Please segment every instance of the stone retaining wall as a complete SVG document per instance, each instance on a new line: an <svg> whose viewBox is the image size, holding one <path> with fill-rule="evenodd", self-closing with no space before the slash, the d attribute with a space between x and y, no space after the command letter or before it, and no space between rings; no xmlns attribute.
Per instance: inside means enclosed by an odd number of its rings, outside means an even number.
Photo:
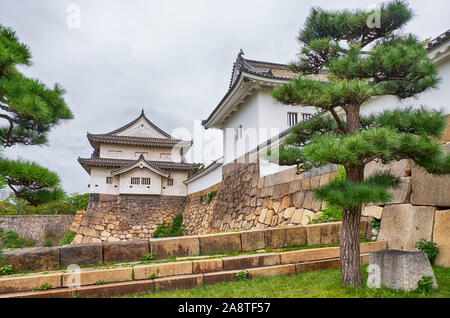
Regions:
<svg viewBox="0 0 450 318"><path fill-rule="evenodd" d="M74 215L16 215L12 216L0 216L0 227L6 231L16 231L20 237L34 239L38 245L43 245L44 242L50 239L56 242L68 231L74 219ZM52 232L55 237L48 238L44 237L46 232Z"/></svg>
<svg viewBox="0 0 450 318"><path fill-rule="evenodd" d="M91 266L99 265L103 263L113 263L140 260L145 254L154 253L156 259L168 259L172 257L179 257L244 252L270 248L273 249L296 246L338 243L342 226L340 222L303 226L292 226L261 230L256 230L195 236L188 236L128 242L106 242L82 244L74 244L65 246L48 248L22 249L5 252L3 264L12 264L15 272L23 271L54 270L66 267L71 264ZM361 222L361 232L364 237L369 235L367 222Z"/></svg>
<svg viewBox="0 0 450 318"><path fill-rule="evenodd" d="M71 229L77 233L73 243L106 242L145 240L152 237L152 234L158 225L164 221L169 222L175 215L183 213L186 198L179 196L146 196L141 198L135 197L122 199L121 197L115 197L107 201L90 202L85 212L81 211L76 215L73 223Z"/></svg>
<svg viewBox="0 0 450 318"><path fill-rule="evenodd" d="M322 202L315 200L313 196L314 190L319 186L327 183L334 172L332 166L321 169L316 169L307 173L297 174L297 168L292 168L279 173L260 178L258 163L231 163L223 167L223 175L222 182L208 189L189 195L187 198L184 216L187 234L200 234L204 233L246 229L259 229L279 226L294 225L306 225L323 207ZM206 200L200 201L200 197L209 194L212 190L217 190L217 194L209 204Z"/></svg>

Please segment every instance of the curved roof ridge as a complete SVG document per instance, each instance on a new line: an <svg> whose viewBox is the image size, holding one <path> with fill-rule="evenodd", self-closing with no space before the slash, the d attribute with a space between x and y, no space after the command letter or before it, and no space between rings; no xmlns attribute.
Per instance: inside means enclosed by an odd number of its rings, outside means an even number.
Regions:
<svg viewBox="0 0 450 318"><path fill-rule="evenodd" d="M142 118L147 121L148 124L153 128L166 137L170 139L174 139L172 136L157 126L152 122L145 116L144 109L142 109L141 113L138 117L127 124L119 128L107 133L102 135L112 135L124 130L128 128L134 124Z"/></svg>
<svg viewBox="0 0 450 318"><path fill-rule="evenodd" d="M158 172L160 172L161 175L167 176L171 175L168 172L156 166L150 162L146 160L142 154L141 154L137 160L130 162L132 163L127 164L122 167L112 170L111 172L114 176L115 172L120 172L120 171L124 172L128 170L127 169L131 167L137 163L141 161L142 161L152 168Z"/></svg>

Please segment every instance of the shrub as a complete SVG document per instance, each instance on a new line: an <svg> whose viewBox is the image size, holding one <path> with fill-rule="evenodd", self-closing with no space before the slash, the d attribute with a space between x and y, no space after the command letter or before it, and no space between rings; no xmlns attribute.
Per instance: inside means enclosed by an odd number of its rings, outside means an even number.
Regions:
<svg viewBox="0 0 450 318"><path fill-rule="evenodd" d="M11 264L7 264L9 265L5 265L1 267L0 268L0 276L13 274L14 273L13 268Z"/></svg>
<svg viewBox="0 0 450 318"><path fill-rule="evenodd" d="M45 283L41 285L40 288L42 290L48 290L52 288L52 285L48 284L49 283Z"/></svg>
<svg viewBox="0 0 450 318"><path fill-rule="evenodd" d="M248 279L248 272L244 271L240 271L239 273L235 274L235 278L237 281L246 280Z"/></svg>
<svg viewBox="0 0 450 318"><path fill-rule="evenodd" d="M415 243L414 247L418 249L419 251L424 252L427 254L428 259L429 259L431 264L434 264L434 262L439 252L439 249L435 243L431 241L428 241L424 238Z"/></svg>
<svg viewBox="0 0 450 318"><path fill-rule="evenodd" d="M106 281L100 280L96 282L95 281L95 285L101 285L108 284L108 282Z"/></svg>
<svg viewBox="0 0 450 318"><path fill-rule="evenodd" d="M202 195L201 194L199 199L201 204L202 202L203 204L203 200L204 196Z"/></svg>
<svg viewBox="0 0 450 318"><path fill-rule="evenodd" d="M418 288L415 290L422 293L428 293L432 291L433 289L433 283L432 276L422 276L421 280L418 281Z"/></svg>
<svg viewBox="0 0 450 318"><path fill-rule="evenodd" d="M34 206L30 205L27 201L16 197L12 194L6 199L0 202L0 214L7 215L39 215L68 214L75 214L77 210L85 210L89 202L89 193L81 194L74 193L64 196L63 198Z"/></svg>
<svg viewBox="0 0 450 318"><path fill-rule="evenodd" d="M170 233L170 229L171 225L170 223L165 224L167 223L164 220L162 223L158 225L153 234L153 237L157 238L164 237L168 237Z"/></svg>
<svg viewBox="0 0 450 318"><path fill-rule="evenodd" d="M7 231L5 232L2 228L0 231L0 237L1 245L7 248L20 248L34 246L36 242L32 239L26 238L21 238L16 232L12 231Z"/></svg>
<svg viewBox="0 0 450 318"><path fill-rule="evenodd" d="M371 219L370 225L371 223L372 228L378 231L380 230L381 224L381 220L375 219Z"/></svg>
<svg viewBox="0 0 450 318"><path fill-rule="evenodd" d="M55 237L55 234L54 233L50 231L46 231L45 234L45 238L48 238Z"/></svg>
<svg viewBox="0 0 450 318"><path fill-rule="evenodd" d="M217 190L215 190L209 193L208 194L208 198L207 203L209 204L214 196L217 194Z"/></svg>
<svg viewBox="0 0 450 318"><path fill-rule="evenodd" d="M321 213L320 213L312 219L308 216L310 225L311 224L322 223L333 222L342 221L342 208L338 206L330 205L323 209Z"/></svg>
<svg viewBox="0 0 450 318"><path fill-rule="evenodd" d="M142 261L149 261L154 259L155 255L155 253L147 253L149 254L145 254L142 258Z"/></svg>
<svg viewBox="0 0 450 318"><path fill-rule="evenodd" d="M326 208L322 209L321 213L316 216L312 219L308 216L309 224L323 223L332 222L342 221L342 207L335 205L329 204ZM346 172L344 166L339 166L336 171L334 176L330 177L330 181L339 181L346 180Z"/></svg>
<svg viewBox="0 0 450 318"><path fill-rule="evenodd" d="M72 231L67 231L63 236L58 244L58 246L68 245L71 244L76 235L76 232Z"/></svg>
<svg viewBox="0 0 450 318"><path fill-rule="evenodd" d="M44 247L52 247L53 246L52 242L48 241L47 240L44 244Z"/></svg>
<svg viewBox="0 0 450 318"><path fill-rule="evenodd" d="M182 214L178 214L173 218L172 222L167 223L163 221L161 224L159 224L153 234L153 237L158 238L164 237L168 237L183 236L184 234L184 225L182 224L183 220L183 218Z"/></svg>
<svg viewBox="0 0 450 318"><path fill-rule="evenodd" d="M153 279L153 280L157 278L157 274L156 273L152 273L149 277L149 279Z"/></svg>

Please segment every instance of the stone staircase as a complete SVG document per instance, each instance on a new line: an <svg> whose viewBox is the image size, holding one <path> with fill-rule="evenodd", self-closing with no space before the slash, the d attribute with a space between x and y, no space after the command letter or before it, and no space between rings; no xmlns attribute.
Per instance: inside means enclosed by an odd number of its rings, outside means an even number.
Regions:
<svg viewBox="0 0 450 318"><path fill-rule="evenodd" d="M236 279L236 274L245 271L249 278L300 274L306 272L331 268L339 268L340 264L339 253L340 247L325 247L278 252L247 254L229 257L213 256L206 256L183 258L178 258L174 261L162 261L158 263L144 264L138 262L119 264L106 268L83 268L78 274L62 271L55 271L37 274L13 275L6 277L0 278L0 298L59 298L82 297L110 297L141 294L153 291L184 289L227 281L232 281ZM386 241L361 243L361 263L367 264L371 252L387 249ZM79 287L70 287L74 277L79 277Z"/></svg>

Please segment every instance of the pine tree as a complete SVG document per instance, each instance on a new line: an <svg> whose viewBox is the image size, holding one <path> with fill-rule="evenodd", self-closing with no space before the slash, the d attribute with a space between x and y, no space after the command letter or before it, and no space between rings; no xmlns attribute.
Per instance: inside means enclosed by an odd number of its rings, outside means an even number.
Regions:
<svg viewBox="0 0 450 318"><path fill-rule="evenodd" d="M25 44L20 43L13 29L0 26L0 118L7 124L0 127L0 144L4 147L10 147L14 145L43 145L47 143L47 135L51 128L59 124L64 120L72 119L73 115L63 99L65 92L63 88L56 83L52 90L38 80L25 77L17 68L31 65L31 56L29 48ZM60 180L56 174L34 163L24 160L10 160L6 158L0 158L0 185L8 185L17 197L22 198L34 205L51 200L60 198L63 192L59 186Z"/></svg>
<svg viewBox="0 0 450 318"><path fill-rule="evenodd" d="M369 116L361 116L359 107L372 97L389 94L402 99L414 96L431 88L436 88L439 82L436 66L432 63L424 46L415 36L399 32L414 14L405 1L391 1L380 6L378 10L356 10L328 11L318 8L312 8L298 37L301 47L298 60L290 65L291 69L301 73L299 77L273 90L273 97L284 104L314 106L320 110L322 114L295 126L277 153L281 165L297 164L300 171L331 164L342 165L346 171L346 180L334 180L314 191L316 199L343 208L343 227L341 235L341 274L343 284L356 287L361 286L359 234L361 211L364 204L389 202L388 189L399 185L400 180L388 173L378 173L364 180L364 166L373 159L380 159L385 163L405 158L411 159L432 174L450 174L450 156L443 153L439 140L445 128L445 119L439 111L430 111L424 108L399 108ZM372 27L368 22L379 13L380 26ZM325 79L317 79L309 74L327 74Z"/></svg>

